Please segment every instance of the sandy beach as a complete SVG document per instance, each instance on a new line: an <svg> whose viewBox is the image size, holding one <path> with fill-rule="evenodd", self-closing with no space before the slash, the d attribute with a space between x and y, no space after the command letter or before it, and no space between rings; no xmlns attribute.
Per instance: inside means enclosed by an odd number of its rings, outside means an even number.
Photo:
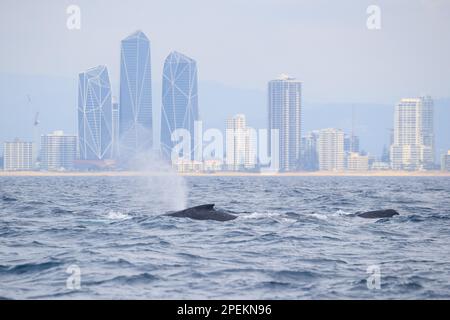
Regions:
<svg viewBox="0 0 450 320"><path fill-rule="evenodd" d="M348 171L338 172L316 171L317 172L289 172L285 173L271 172L220 172L210 173L196 172L182 173L170 172L124 171L66 171L62 172L58 171L0 171L0 177L60 177L78 177L91 176L95 177L132 176L140 176L147 175L152 176L171 175L176 174L182 176L211 177L264 177L268 176L285 177L450 177L450 172L436 171L418 171L414 172L398 171L382 171L352 172Z"/></svg>

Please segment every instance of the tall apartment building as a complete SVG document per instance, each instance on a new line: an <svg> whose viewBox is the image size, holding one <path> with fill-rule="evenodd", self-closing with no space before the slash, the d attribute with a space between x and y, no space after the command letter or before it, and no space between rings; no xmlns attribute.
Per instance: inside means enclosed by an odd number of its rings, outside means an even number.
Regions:
<svg viewBox="0 0 450 320"><path fill-rule="evenodd" d="M277 79L273 80L268 83L268 117L269 131L278 130L279 138L278 144L279 150L279 161L280 171L294 171L298 169L300 164L301 148L301 120L302 100L301 96L302 86L302 82L299 81L286 75L282 75ZM269 134L269 152L273 143L270 138L272 134Z"/></svg>
<svg viewBox="0 0 450 320"><path fill-rule="evenodd" d="M344 135L343 130L331 128L320 130L318 144L319 170L324 171L340 171L344 170L345 166L344 147Z"/></svg>
<svg viewBox="0 0 450 320"><path fill-rule="evenodd" d="M390 154L391 158L391 165L394 170L415 170L432 169L434 166L434 136L433 113L433 100L428 96L426 97L401 99L395 108L394 133L394 140L392 145Z"/></svg>
<svg viewBox="0 0 450 320"><path fill-rule="evenodd" d="M256 131L253 129L246 126L245 116L242 114L238 114L231 118L227 119L226 124L226 163L227 169L235 171L243 169L253 169L256 165Z"/></svg>
<svg viewBox="0 0 450 320"><path fill-rule="evenodd" d="M41 168L47 170L68 170L72 169L74 165L74 161L77 157L77 135L66 135L61 131L56 131L51 134L43 135L41 137Z"/></svg>
<svg viewBox="0 0 450 320"><path fill-rule="evenodd" d="M321 132L317 131L312 131L307 133L302 139L301 148L301 169L307 171L315 171L319 169L318 147L319 133Z"/></svg>
<svg viewBox="0 0 450 320"><path fill-rule="evenodd" d="M359 137L355 135L351 135L345 134L344 137L344 151L346 152L350 152L359 153L360 151L359 141Z"/></svg>

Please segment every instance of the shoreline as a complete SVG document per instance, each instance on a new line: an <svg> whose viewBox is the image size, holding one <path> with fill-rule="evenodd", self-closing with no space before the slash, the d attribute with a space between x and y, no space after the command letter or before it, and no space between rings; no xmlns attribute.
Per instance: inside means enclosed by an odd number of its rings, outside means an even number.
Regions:
<svg viewBox="0 0 450 320"><path fill-rule="evenodd" d="M382 171L352 172L347 171L339 172L328 172L324 171L306 172L288 172L284 173L266 172L226 172L204 173L199 172L183 173L179 173L171 171L161 172L122 171L102 171L90 172L68 171L64 172L52 171L0 171L0 177L90 177L122 177L145 176L158 176L175 175L189 177L450 177L450 172L434 171L420 171L416 172L394 171Z"/></svg>

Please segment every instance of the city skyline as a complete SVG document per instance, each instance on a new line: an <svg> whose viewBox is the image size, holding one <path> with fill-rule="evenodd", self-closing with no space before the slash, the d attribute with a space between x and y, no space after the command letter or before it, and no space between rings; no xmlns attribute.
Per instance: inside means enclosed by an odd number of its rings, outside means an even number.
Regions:
<svg viewBox="0 0 450 320"><path fill-rule="evenodd" d="M107 78L106 104L104 109L97 100L95 107L88 98L90 91L95 91L88 85L81 85L81 73L79 89L79 125L78 132L80 148L80 159L91 160L95 159L100 160L116 158L121 148L124 160L139 151L155 148L162 149L166 155L173 145L169 137L173 129L186 128L191 135L191 144L194 148L194 136L193 123L200 119L199 110L209 112L214 108L210 105L202 105L199 109L198 96L197 63L186 55L172 50L165 60L162 72L161 104L153 102L151 49L149 39L142 30L137 30L120 41L120 76L108 79L109 68L100 65L96 70L105 69ZM280 139L280 158L282 169L287 171L303 169L302 148L301 143L305 136L306 129L313 118L305 117L303 113L304 103L301 84L297 96L298 101L285 111L282 100L277 107L274 99L270 99L277 91L270 88L273 81L269 81L269 98L269 131L278 120L276 125L281 132ZM432 118L430 118L429 131L432 138L421 137L433 141L421 143L424 147L420 147L420 161L428 163L424 166L428 169L433 169L447 149L437 148L434 140L438 140ZM359 141L358 126L354 127L353 110L350 139L346 138L348 131L338 125L315 126L315 130L330 127L345 130L344 150L347 155L351 152L365 156L367 139ZM374 153L373 149L368 154L372 162L382 160L379 153ZM119 96L119 102L114 105L115 109L109 108L114 93ZM174 68L175 72L168 65L173 66L186 65L190 68L180 68L180 72ZM391 154L398 154L400 143L396 142L396 148L391 149ZM90 77L95 68L83 73L86 77ZM270 113L276 114L278 108L280 115L277 121ZM404 166L395 165L393 160L392 168L403 168ZM31 94L27 94L28 102L32 104ZM160 115L155 117L155 110L161 109ZM114 91L114 85L118 80L119 88ZM237 113L230 110L227 117ZM384 144L390 147L391 143L386 140ZM237 112L247 115L243 109ZM393 131L399 131L395 123ZM282 123L284 118L289 119L287 123ZM284 75L285 80L294 80ZM110 68L116 70L117 63ZM292 103L292 99L285 99L288 103ZM63 126L54 129L67 129ZM106 61L110 55L104 55ZM156 71L161 66L157 63ZM19 138L27 139L26 135ZM98 115L91 111L95 109ZM36 120L39 114L39 110L36 114ZM255 128L262 128L259 124ZM155 134L155 129L160 131ZM298 79L298 83L304 83ZM358 148L353 147L357 144Z"/></svg>
<svg viewBox="0 0 450 320"><path fill-rule="evenodd" d="M265 106L265 82L283 71L290 74L307 84L304 88L304 103L305 117L322 113L321 117L314 117L314 121L305 125L305 132L316 128L339 127L347 131L350 124L342 114L355 105L357 110L356 133L361 137L363 149L378 155L387 141L387 132L371 135L374 128L370 121L375 108L384 113L386 122L380 122L380 126L391 127L388 108L392 108L401 98L430 95L434 98L436 109L436 159L450 147L447 137L450 133L443 119L450 116L450 93L446 85L450 80L448 32L450 5L443 1L379 1L383 23L379 30L369 30L366 25L368 5L362 2L346 1L326 4L327 10L321 10L320 1L264 1L258 5L258 15L247 14L253 10L251 5L240 2L218 2L214 5L207 3L197 6L178 1L155 3L130 0L129 4L119 3L103 8L91 1L76 1L82 14L80 30L69 30L64 21L68 17L65 4L45 1L27 4L4 0L1 21L5 27L0 30L1 42L11 44L0 53L0 105L4 106L0 120L0 140L10 140L17 136L31 140L33 129L26 126L23 117L33 118L36 112L40 111L42 133L60 129L74 133L77 127L68 119L73 116L73 86L77 86L74 75L93 66L102 64L108 67L113 92L118 96L120 84L120 42L134 30L143 30L155 45L152 49L153 107L153 135L157 145L160 133L161 77L164 59L170 51L176 50L196 59L200 65L199 91L203 108L200 115L206 125L224 129L223 119L239 112L246 114L248 122L257 127L266 126L266 119L258 111ZM335 124L322 119L329 115L337 120ZM183 21L182 33L173 21ZM188 13L197 17L196 21L187 21ZM5 108L19 111L15 113L3 113ZM33 52L34 58L28 59L27 52ZM414 45L418 40L423 44L419 47ZM27 95L33 99L31 103L27 101ZM55 38L60 45L55 49ZM404 50L395 50L400 45ZM209 21L208 28L202 26Z"/></svg>
<svg viewBox="0 0 450 320"><path fill-rule="evenodd" d="M65 151L58 144L56 154L48 148L56 144L47 142L66 137L59 131L41 137L40 168L50 170L73 169L77 159L91 161L84 164L90 167L97 160L105 161L101 167L111 168L111 160L116 159L124 163L143 152L150 151L154 143L153 132L150 40L139 29L121 41L121 51L120 102L114 101L107 66L100 65L79 74L78 101L78 148L74 151ZM354 135L352 108L352 132L348 136L340 128L319 129L318 134L301 135L304 121L302 110L302 82L282 73L277 79L268 81L267 96L268 127L269 131L268 150L273 143L270 131L274 130L278 135L277 145L279 158L275 160L281 172L308 170L333 171L353 170L358 171L368 171L372 163L378 163L372 168L402 170L437 169L437 164L434 160L434 140L433 101L429 96L418 98L403 98L395 110L394 137L391 142L390 163L359 153L360 145L359 137ZM197 65L196 61L177 51L173 51L165 58L163 75L160 146L163 158L170 159L174 145L179 142L180 136L172 141L172 135L178 129L186 129L190 139L188 145L190 155L180 163L175 157L171 164L194 170L203 170L198 161L190 163L185 160L194 160L197 133L194 129L195 122L199 120ZM217 170L247 170L259 165L254 148L256 137L252 137L250 128L243 134L240 130L246 130L245 115L239 114L227 120L226 144L228 153L221 169L214 164ZM8 161L16 158L18 169L23 161L19 153L16 157L8 155ZM15 149L7 150L22 150L18 143ZM5 168L15 166L5 162ZM40 124L36 114L35 126ZM234 136L228 136L231 129Z"/></svg>

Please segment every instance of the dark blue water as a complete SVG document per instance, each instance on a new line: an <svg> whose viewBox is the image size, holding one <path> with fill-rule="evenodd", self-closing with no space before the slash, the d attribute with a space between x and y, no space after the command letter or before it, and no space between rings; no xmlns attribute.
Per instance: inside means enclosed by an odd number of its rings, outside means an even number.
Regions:
<svg viewBox="0 0 450 320"><path fill-rule="evenodd" d="M183 179L170 177L2 177L0 181L0 298L58 298L66 299L89 298L188 298L317 299L450 298L450 178L434 178L250 177L191 177ZM206 203L215 203L218 207L238 212L239 218L230 222L199 221L162 216L166 211ZM353 212L391 207L402 214L392 219L370 220L349 216ZM69 266L80 268L80 288L67 286ZM379 289L369 289L367 283L369 266L379 271Z"/></svg>

